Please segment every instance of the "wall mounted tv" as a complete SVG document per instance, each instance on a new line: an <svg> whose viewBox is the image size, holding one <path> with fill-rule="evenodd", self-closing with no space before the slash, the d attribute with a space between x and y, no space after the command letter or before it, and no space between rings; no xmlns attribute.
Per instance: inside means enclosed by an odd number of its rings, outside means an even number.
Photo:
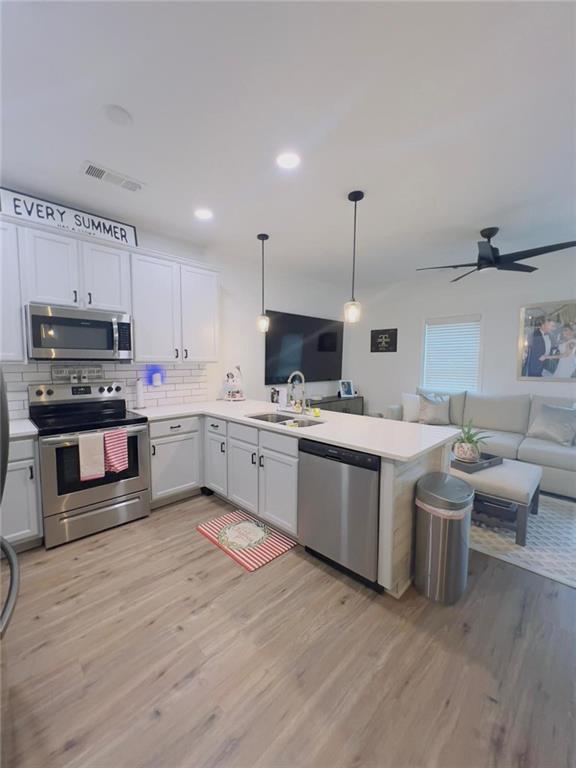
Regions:
<svg viewBox="0 0 576 768"><path fill-rule="evenodd" d="M266 311L271 320L265 343L265 385L285 384L290 373L295 370L303 371L306 381L329 381L342 379L343 322L274 311Z"/></svg>

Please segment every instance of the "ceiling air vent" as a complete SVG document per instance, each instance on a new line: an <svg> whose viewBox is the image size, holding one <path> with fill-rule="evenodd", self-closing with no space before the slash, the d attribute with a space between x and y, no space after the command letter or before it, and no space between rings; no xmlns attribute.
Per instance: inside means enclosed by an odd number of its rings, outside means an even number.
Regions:
<svg viewBox="0 0 576 768"><path fill-rule="evenodd" d="M82 170L83 175L91 177L100 181L104 181L134 192L141 190L145 184L123 174L105 168L88 161L83 167Z"/></svg>

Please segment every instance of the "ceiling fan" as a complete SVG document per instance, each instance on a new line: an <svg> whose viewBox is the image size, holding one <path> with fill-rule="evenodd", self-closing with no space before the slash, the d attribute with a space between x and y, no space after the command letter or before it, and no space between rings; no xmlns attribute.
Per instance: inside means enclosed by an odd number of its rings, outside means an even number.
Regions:
<svg viewBox="0 0 576 768"><path fill-rule="evenodd" d="M523 260L551 252L565 249L576 246L576 241L564 242L506 254L500 254L499 249L491 244L492 238L496 236L499 231L498 226L481 229L480 234L484 241L478 241L478 257L476 262L420 268L416 271L443 269L457 269L469 267L473 268L449 282L456 282L473 273L489 269L530 273L536 271L538 267L517 263Z"/></svg>

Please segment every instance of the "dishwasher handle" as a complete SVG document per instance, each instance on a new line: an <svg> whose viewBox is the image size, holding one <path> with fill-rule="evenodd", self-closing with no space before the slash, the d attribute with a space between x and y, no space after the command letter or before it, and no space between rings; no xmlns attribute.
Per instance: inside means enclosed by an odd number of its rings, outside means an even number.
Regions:
<svg viewBox="0 0 576 768"><path fill-rule="evenodd" d="M374 471L379 472L381 462L380 457L362 452L305 439L299 439L299 452L314 455L329 460Z"/></svg>

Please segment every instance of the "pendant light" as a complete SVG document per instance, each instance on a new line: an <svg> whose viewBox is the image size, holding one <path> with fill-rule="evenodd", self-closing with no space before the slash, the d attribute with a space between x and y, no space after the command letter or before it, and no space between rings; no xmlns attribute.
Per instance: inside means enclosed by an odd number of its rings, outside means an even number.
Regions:
<svg viewBox="0 0 576 768"><path fill-rule="evenodd" d="M355 277L356 255L356 240L357 218L357 203L365 197L363 191L354 191L348 194L348 200L354 203L353 247L352 276L352 281L351 300L345 303L344 308L344 321L351 324L359 322L361 315L361 304L355 299Z"/></svg>
<svg viewBox="0 0 576 768"><path fill-rule="evenodd" d="M269 234L262 233L257 235L257 239L261 241L261 292L262 296L261 305L261 313L257 318L257 327L260 332L265 333L269 330L270 319L265 313L264 290L264 244L269 238Z"/></svg>

